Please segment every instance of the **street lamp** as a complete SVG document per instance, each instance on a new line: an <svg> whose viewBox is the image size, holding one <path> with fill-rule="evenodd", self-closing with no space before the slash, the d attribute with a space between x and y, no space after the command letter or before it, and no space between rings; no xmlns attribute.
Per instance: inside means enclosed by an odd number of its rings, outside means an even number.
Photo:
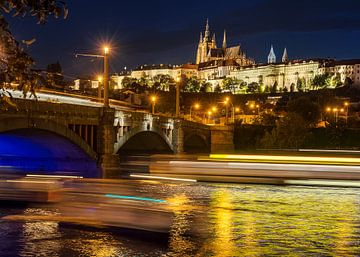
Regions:
<svg viewBox="0 0 360 257"><path fill-rule="evenodd" d="M210 124L210 119L212 112L213 111L208 111L208 124Z"/></svg>
<svg viewBox="0 0 360 257"><path fill-rule="evenodd" d="M152 114L156 113L155 112L155 109L156 99L157 101L156 96L152 96L151 98L152 108Z"/></svg>
<svg viewBox="0 0 360 257"><path fill-rule="evenodd" d="M200 107L201 106L197 103L191 106L190 107L190 120L192 120L192 110L193 106L197 111Z"/></svg>
<svg viewBox="0 0 360 257"><path fill-rule="evenodd" d="M179 118L180 114L180 87L181 77L176 77L175 81L176 83L176 115L175 113L176 118Z"/></svg>
<svg viewBox="0 0 360 257"><path fill-rule="evenodd" d="M108 46L104 46L104 58L103 56L104 60L104 107L109 107L109 85L108 81L109 75L109 64L108 60L109 48Z"/></svg>
<svg viewBox="0 0 360 257"><path fill-rule="evenodd" d="M97 54L76 54L75 57L81 56L84 57L90 57L103 58L104 60L104 72L102 80L103 80L104 92L104 107L109 107L109 96L108 98L109 92L109 85L108 81L109 73L109 59L108 55L110 50L108 46L104 46L103 49L104 54L101 55ZM101 91L100 93L100 98L101 96Z"/></svg>
<svg viewBox="0 0 360 257"><path fill-rule="evenodd" d="M346 117L345 115L346 123L347 125L348 119L349 105L349 103L348 102L344 102L344 105L346 109L345 113Z"/></svg>
<svg viewBox="0 0 360 257"><path fill-rule="evenodd" d="M254 105L256 104L251 104L250 107L250 109L254 109L256 106L257 110L258 115L259 115L259 111L260 105L258 104Z"/></svg>
<svg viewBox="0 0 360 257"><path fill-rule="evenodd" d="M338 109L337 108L333 108L332 111L334 112L335 122L336 124L338 120Z"/></svg>
<svg viewBox="0 0 360 257"><path fill-rule="evenodd" d="M101 98L102 96L102 78L103 80L102 76L99 75L98 78L98 97Z"/></svg>
<svg viewBox="0 0 360 257"><path fill-rule="evenodd" d="M233 103L231 102L229 97L226 97L224 103L226 110L226 125L228 122L228 103L230 103L232 108L232 123L234 123L235 117L235 113L234 108L235 110Z"/></svg>

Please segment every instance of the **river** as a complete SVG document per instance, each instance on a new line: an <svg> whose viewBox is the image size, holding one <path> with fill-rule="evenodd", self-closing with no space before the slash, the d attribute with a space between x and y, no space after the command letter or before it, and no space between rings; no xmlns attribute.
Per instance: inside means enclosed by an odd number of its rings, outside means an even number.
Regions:
<svg viewBox="0 0 360 257"><path fill-rule="evenodd" d="M360 250L360 190L350 188L338 188L225 184L193 183L195 184L166 184L149 186L149 191L156 187L159 196L183 203L175 211L175 218L169 235L162 236L136 231L127 231L116 229L81 227L41 221L33 222L0 221L0 256L168 256L338 256L360 256ZM15 214L36 214L53 213L58 211L50 206L9 206L3 203L0 208L0 216ZM192 234L188 231L198 231Z"/></svg>

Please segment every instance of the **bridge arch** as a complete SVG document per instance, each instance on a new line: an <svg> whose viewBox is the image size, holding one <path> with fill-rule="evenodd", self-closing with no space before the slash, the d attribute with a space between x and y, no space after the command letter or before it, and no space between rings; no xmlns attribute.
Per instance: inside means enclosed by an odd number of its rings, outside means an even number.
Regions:
<svg viewBox="0 0 360 257"><path fill-rule="evenodd" d="M205 135L198 133L193 132L193 133L186 134L184 137L184 151L187 152L199 152L197 153L204 152L210 152L210 145L209 140Z"/></svg>
<svg viewBox="0 0 360 257"><path fill-rule="evenodd" d="M148 135L147 142L144 141L143 143L148 144L152 142L155 142L162 145L164 147L166 146L169 150L173 152L174 151L173 146L170 140L167 136L163 131L162 129L156 126L152 126L146 127L142 126L138 126L133 128L122 136L118 138L117 143L116 143L114 148L114 152L117 153L128 144L137 137L141 136Z"/></svg>
<svg viewBox="0 0 360 257"><path fill-rule="evenodd" d="M73 143L79 147L89 156L94 160L97 160L98 156L96 152L88 145L84 139L83 139L73 131L66 126L55 122L54 121L41 119L15 118L4 118L0 119L0 133L4 132L17 130L22 129L38 129L52 132L65 138L69 140Z"/></svg>
<svg viewBox="0 0 360 257"><path fill-rule="evenodd" d="M0 171L5 172L23 174L45 174L74 175L88 177L99 177L100 171L96 161L87 154L78 146L66 138L48 130L44 130L36 128L19 128L21 129L10 130L0 133Z"/></svg>

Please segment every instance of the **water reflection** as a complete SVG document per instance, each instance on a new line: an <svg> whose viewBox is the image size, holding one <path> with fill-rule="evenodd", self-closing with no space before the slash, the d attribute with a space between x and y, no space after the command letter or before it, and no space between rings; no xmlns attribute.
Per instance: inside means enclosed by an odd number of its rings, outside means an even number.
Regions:
<svg viewBox="0 0 360 257"><path fill-rule="evenodd" d="M153 237L142 239L142 231L131 237L118 231L114 233L107 230L90 229L59 226L56 222L26 222L18 229L18 223L11 228L8 222L0 222L0 240L14 243L14 256L110 256L276 256L360 256L359 209L360 192L356 189L330 188L286 187L207 184L173 185L161 184L161 194L155 192L159 185L144 188L143 193L151 192L152 196L166 200L174 216L169 237L158 243ZM28 208L24 213L29 214L47 212L42 209ZM208 233L195 233L204 228ZM13 228L18 230L19 235L14 236Z"/></svg>
<svg viewBox="0 0 360 257"><path fill-rule="evenodd" d="M169 245L170 256L185 256L190 255L190 253L194 252L194 245L189 234L191 230L191 226L193 226L190 215L193 208L190 202L188 197L184 194L180 194L169 198L167 200L170 204L170 208L174 213L174 217L170 232Z"/></svg>
<svg viewBox="0 0 360 257"><path fill-rule="evenodd" d="M61 247L61 240L60 242L61 235L59 231L57 222L46 222L30 221L23 223L22 235L20 241L23 242L23 246L19 254L21 256L34 256L32 255L41 256L59 256L60 251ZM27 215L41 214L43 215L50 213L41 209L34 209L28 208L23 212Z"/></svg>
<svg viewBox="0 0 360 257"><path fill-rule="evenodd" d="M214 237L211 243L212 247L212 256L234 256L236 250L236 246L234 240L233 225L234 211L234 207L231 192L225 189L222 189L214 192L212 196L211 206L210 209L213 210L210 214L209 217L213 222Z"/></svg>
<svg viewBox="0 0 360 257"><path fill-rule="evenodd" d="M348 190L326 189L320 189L320 195L318 189L308 188L285 188L279 187L275 189L269 186L267 191L262 187L258 187L259 191L252 187L239 190L219 189L213 193L213 198L211 203L210 224L214 230L214 237L211 242L211 251L214 256L260 256L287 255L290 250L296 253L304 253L308 256L328 255L339 256L359 256L359 246L356 240L358 233L354 224L359 224L357 208L360 202L352 195L344 194L339 197L339 193Z"/></svg>

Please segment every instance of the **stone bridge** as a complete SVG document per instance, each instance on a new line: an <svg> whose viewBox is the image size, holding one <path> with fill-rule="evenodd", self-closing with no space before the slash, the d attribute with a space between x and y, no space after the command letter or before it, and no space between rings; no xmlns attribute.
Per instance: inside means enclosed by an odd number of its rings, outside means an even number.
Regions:
<svg viewBox="0 0 360 257"><path fill-rule="evenodd" d="M50 131L67 139L82 149L88 156L97 161L103 172L103 178L107 176L118 169L119 163L119 153L128 151L165 150L175 153L205 151L210 152L233 150L233 131L231 127L209 126L185 120L142 112L126 108L105 108L39 101L16 99L18 110L12 109L0 112L0 133L22 129L33 129Z"/></svg>

